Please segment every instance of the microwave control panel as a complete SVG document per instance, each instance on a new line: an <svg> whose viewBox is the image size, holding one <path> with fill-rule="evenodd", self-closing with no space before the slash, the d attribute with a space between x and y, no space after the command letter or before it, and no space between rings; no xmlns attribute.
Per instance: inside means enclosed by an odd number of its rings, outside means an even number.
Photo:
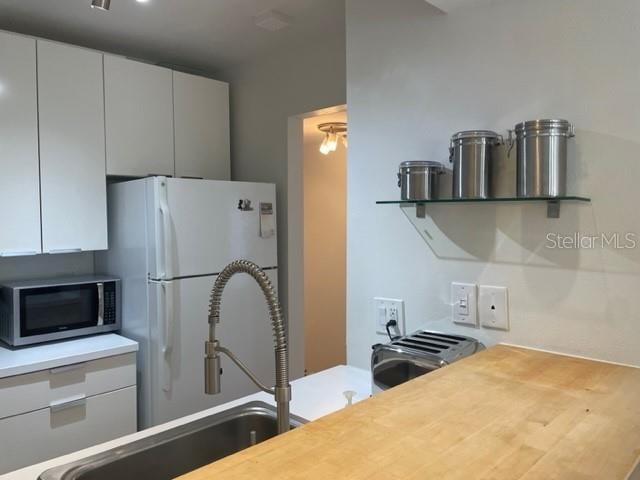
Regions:
<svg viewBox="0 0 640 480"><path fill-rule="evenodd" d="M116 296L117 282L104 282L104 324L106 325L115 324L117 319L117 309Z"/></svg>

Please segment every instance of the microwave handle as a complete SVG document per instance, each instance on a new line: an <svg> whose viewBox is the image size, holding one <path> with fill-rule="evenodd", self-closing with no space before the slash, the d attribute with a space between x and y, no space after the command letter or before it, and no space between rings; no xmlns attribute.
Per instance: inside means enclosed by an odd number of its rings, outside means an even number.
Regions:
<svg viewBox="0 0 640 480"><path fill-rule="evenodd" d="M104 325L104 284L101 282L97 283L98 301L98 318L97 325L100 326Z"/></svg>

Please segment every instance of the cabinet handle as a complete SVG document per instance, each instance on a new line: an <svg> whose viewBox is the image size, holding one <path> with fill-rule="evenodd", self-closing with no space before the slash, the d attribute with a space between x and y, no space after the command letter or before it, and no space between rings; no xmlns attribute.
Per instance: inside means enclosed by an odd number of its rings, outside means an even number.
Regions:
<svg viewBox="0 0 640 480"><path fill-rule="evenodd" d="M81 369L85 367L86 366L86 362L81 362L83 363L78 363L70 365L67 365L49 369L50 373L54 375L64 373Z"/></svg>
<svg viewBox="0 0 640 480"><path fill-rule="evenodd" d="M33 251L18 251L16 252L0 252L0 257L14 257L25 256L36 255L40 253L41 252Z"/></svg>
<svg viewBox="0 0 640 480"><path fill-rule="evenodd" d="M52 249L45 252L45 253L52 254L63 254L74 253L83 252L82 248L71 248L69 249Z"/></svg>
<svg viewBox="0 0 640 480"><path fill-rule="evenodd" d="M62 400L50 402L49 406L51 413L55 413L72 408L80 406L84 406L86 403L86 395L81 394Z"/></svg>

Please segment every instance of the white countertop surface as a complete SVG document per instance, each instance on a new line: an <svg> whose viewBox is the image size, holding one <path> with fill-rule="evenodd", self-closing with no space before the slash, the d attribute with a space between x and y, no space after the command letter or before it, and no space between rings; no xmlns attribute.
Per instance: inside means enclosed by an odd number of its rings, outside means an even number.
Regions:
<svg viewBox="0 0 640 480"><path fill-rule="evenodd" d="M29 346L13 349L0 345L0 378L2 378L84 362L106 357L138 351L138 343L116 334L102 334L93 336L74 339L69 339L53 343Z"/></svg>
<svg viewBox="0 0 640 480"><path fill-rule="evenodd" d="M292 390L291 413L311 421L338 410L346 406L346 400L343 392L350 390L356 392L353 398L354 404L369 397L371 393L371 380L369 371L349 366L339 366L296 380L292 382ZM272 396L263 392L259 392L228 403L133 434L93 447L0 476L0 480L36 480L40 473L50 468L68 463L169 429L228 409L252 401L262 401L275 406Z"/></svg>

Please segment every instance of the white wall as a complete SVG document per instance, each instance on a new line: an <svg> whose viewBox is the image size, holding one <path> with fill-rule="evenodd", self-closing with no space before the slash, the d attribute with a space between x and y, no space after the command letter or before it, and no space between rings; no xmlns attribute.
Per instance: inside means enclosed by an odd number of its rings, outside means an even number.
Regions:
<svg viewBox="0 0 640 480"><path fill-rule="evenodd" d="M277 195L279 278L281 304L287 308L287 158L288 117L345 103L346 95L344 10L343 0L332 0L331 5L335 12L336 29L318 38L310 38L305 43L288 45L287 49L266 53L255 60L221 73L221 78L230 83L231 114L232 180L276 183ZM298 355L299 365L292 365L292 371L302 373L302 357Z"/></svg>
<svg viewBox="0 0 640 480"><path fill-rule="evenodd" d="M367 368L371 344L385 340L376 335L371 300L375 295L405 298L408 330L429 327L476 336L489 344L500 341L639 365L640 314L636 302L640 288L640 249L551 250L545 247L547 233L640 232L640 216L637 212L640 165L636 154L640 145L640 55L636 52L640 39L640 4L635 0L479 0L443 15L420 0L347 0L347 74L350 135L348 174L348 363ZM429 208L430 218L413 224L397 206L375 206L375 200L399 198L395 175L399 161L414 159L446 161L449 136L460 129L487 128L504 131L520 120L559 116L575 122L578 135L571 155L570 182L572 191L593 197L592 205L563 205L560 220L547 219L542 205L444 205ZM449 322L451 281L464 281L509 287L511 330L505 333L455 326ZM501 193L514 193L513 163L501 158Z"/></svg>
<svg viewBox="0 0 640 480"><path fill-rule="evenodd" d="M346 363L346 176L347 150L340 140L336 151L324 156L318 149L325 135L317 129L319 124L329 122L347 122L347 111L304 119L303 198L304 265L303 277L305 373L310 374Z"/></svg>

